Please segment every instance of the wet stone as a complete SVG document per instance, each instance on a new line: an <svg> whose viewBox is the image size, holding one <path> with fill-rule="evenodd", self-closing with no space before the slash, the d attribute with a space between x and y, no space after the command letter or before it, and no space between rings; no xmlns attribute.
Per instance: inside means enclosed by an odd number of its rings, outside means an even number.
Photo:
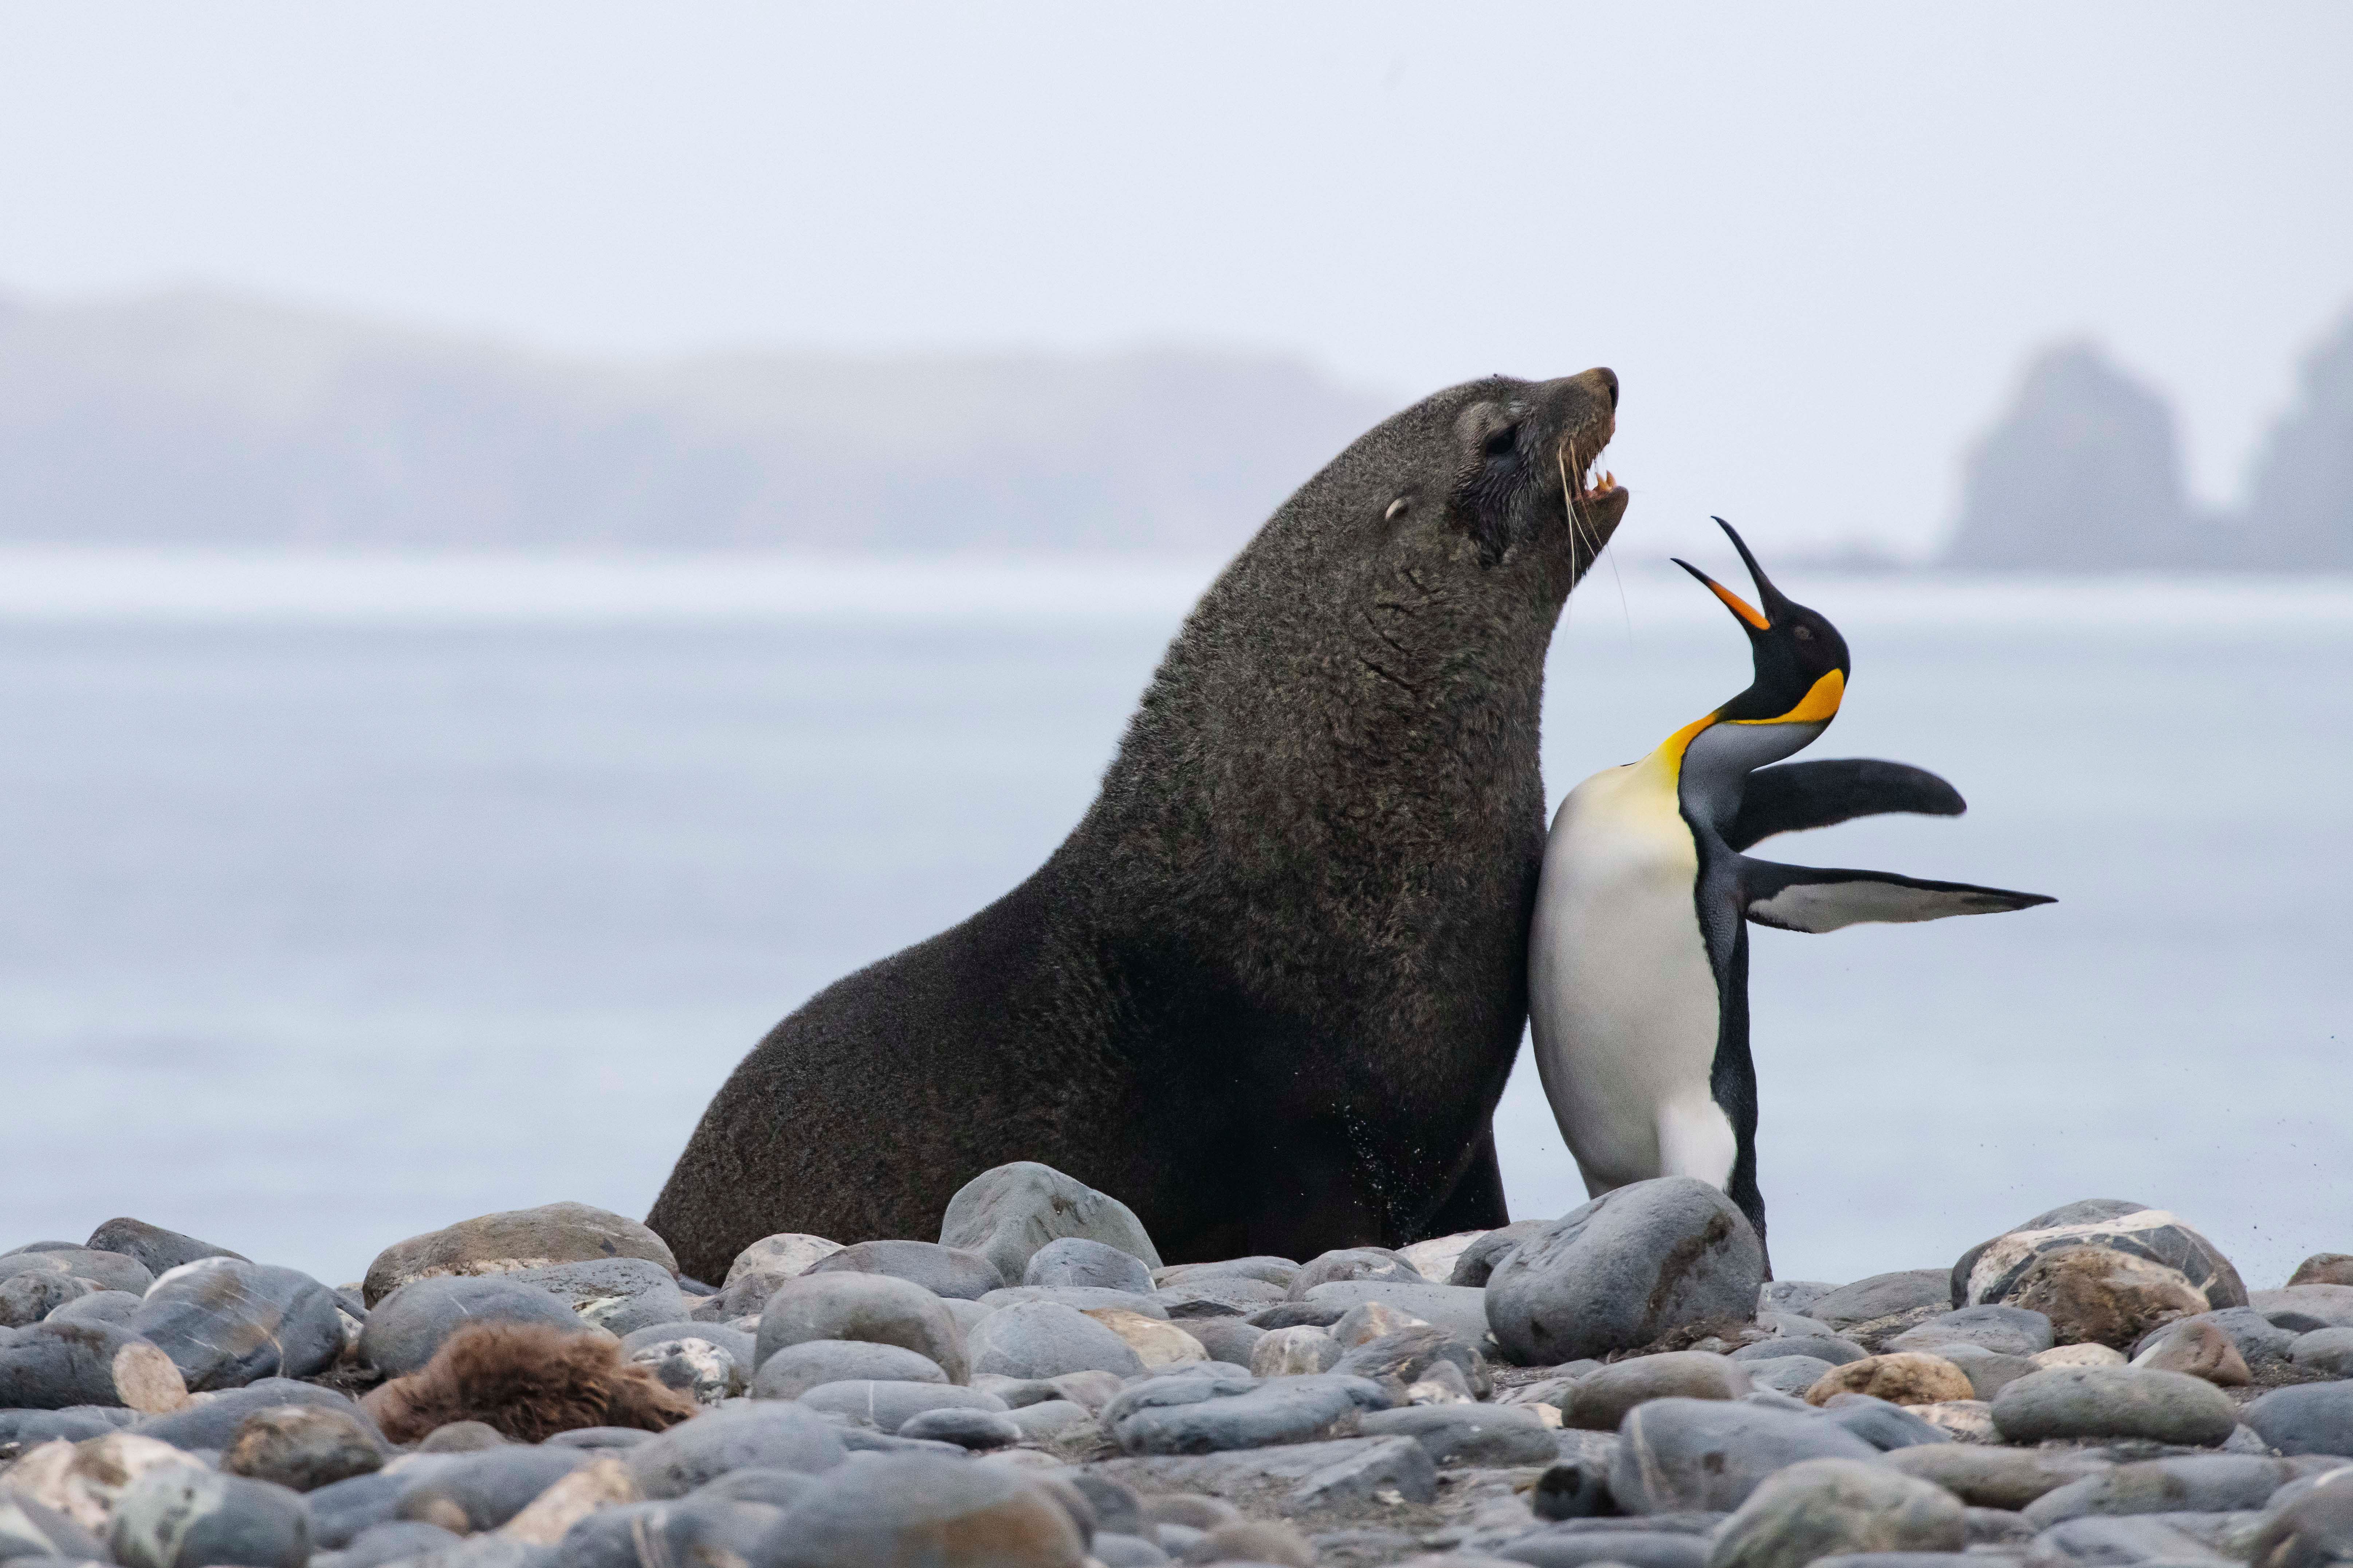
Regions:
<svg viewBox="0 0 2353 1568"><path fill-rule="evenodd" d="M1392 1491L1407 1502L1427 1502L1436 1495L1437 1474L1422 1447L1410 1437L1346 1438L1284 1444L1235 1452L1213 1452L1196 1457L1168 1456L1109 1461L1098 1467L1114 1478L1155 1491L1181 1489L1268 1504L1283 1512L1299 1512L1370 1501L1382 1491ZM1175 1500L1151 1498L1147 1506Z"/></svg>

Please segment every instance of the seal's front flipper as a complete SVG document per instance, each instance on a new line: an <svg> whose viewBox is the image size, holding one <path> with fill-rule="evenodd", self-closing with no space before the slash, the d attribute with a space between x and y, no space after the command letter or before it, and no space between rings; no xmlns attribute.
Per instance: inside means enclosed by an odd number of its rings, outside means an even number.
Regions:
<svg viewBox="0 0 2353 1568"><path fill-rule="evenodd" d="M1895 873L1792 866L1742 857L1739 868L1745 913L1751 921L1778 929L1820 933L1862 922L1908 922L2019 910L2056 900L2044 895L1904 877Z"/></svg>
<svg viewBox="0 0 2353 1568"><path fill-rule="evenodd" d="M1786 763L1757 769L1747 776L1738 816L1723 835L1730 847L1741 851L1773 835L1824 827L1864 816L1894 813L1959 816L1967 809L1961 795L1941 777L1920 768L1876 759L1834 759Z"/></svg>

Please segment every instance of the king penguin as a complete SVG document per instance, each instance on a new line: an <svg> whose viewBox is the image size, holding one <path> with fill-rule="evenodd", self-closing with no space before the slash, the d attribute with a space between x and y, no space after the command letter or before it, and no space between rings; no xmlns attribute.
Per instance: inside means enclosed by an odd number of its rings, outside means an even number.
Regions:
<svg viewBox="0 0 2353 1568"><path fill-rule="evenodd" d="M1543 859L1529 952L1531 1024L1538 1074L1591 1196L1639 1180L1687 1174L1722 1189L1764 1237L1767 1223L1756 1170L1757 1091L1749 1043L1746 921L1813 933L1866 921L1905 922L2017 910L2053 900L2040 895L1868 871L1787 866L1742 853L1767 837L1888 812L1958 816L1966 803L1946 781L1917 767L1862 758L1782 763L1819 736L1839 711L1851 667L1845 640L1824 617L1780 595L1731 525L1717 519L1747 567L1760 602L1754 606L1686 562L1678 561L1736 616L1750 638L1755 677L1746 691L1672 734L1642 760L1595 774L1570 792L1555 817Z"/></svg>

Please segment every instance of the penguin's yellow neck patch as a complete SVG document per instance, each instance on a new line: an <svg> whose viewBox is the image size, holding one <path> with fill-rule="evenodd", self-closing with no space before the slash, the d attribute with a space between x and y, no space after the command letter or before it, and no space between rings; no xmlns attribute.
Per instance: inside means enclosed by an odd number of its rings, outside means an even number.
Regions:
<svg viewBox="0 0 2353 1568"><path fill-rule="evenodd" d="M1787 713L1771 719L1729 721L1734 723L1757 724L1799 722L1827 722L1836 715L1843 700L1844 678L1841 671L1832 669L1817 680L1803 699Z"/></svg>
<svg viewBox="0 0 2353 1568"><path fill-rule="evenodd" d="M1844 676L1834 668L1817 680L1803 699L1787 713L1768 719L1725 721L1712 713L1683 727L1664 740L1648 760L1662 765L1667 776L1673 777L1691 742L1705 730L1720 722L1747 725L1794 723L1827 723L1836 715L1843 700Z"/></svg>

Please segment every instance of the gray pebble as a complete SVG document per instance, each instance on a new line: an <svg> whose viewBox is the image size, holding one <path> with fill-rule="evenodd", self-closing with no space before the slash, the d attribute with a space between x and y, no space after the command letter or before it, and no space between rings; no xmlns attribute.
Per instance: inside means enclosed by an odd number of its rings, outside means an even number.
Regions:
<svg viewBox="0 0 2353 1568"><path fill-rule="evenodd" d="M759 1365L786 1346L820 1340L848 1340L897 1345L927 1357L953 1381L962 1381L970 1372L964 1332L939 1297L913 1282L884 1275L841 1272L801 1275L781 1281L761 1316L755 1353Z"/></svg>
<svg viewBox="0 0 2353 1568"><path fill-rule="evenodd" d="M576 1331L584 1325L564 1302L546 1291L495 1276L423 1278L395 1289L374 1306L360 1339L359 1355L390 1377L420 1370L458 1328L477 1321L537 1323Z"/></svg>
<svg viewBox="0 0 2353 1568"><path fill-rule="evenodd" d="M1723 1510L1738 1507L1766 1477L1801 1460L1823 1458L1875 1459L1878 1449L1812 1412L1768 1408L1753 1403L1670 1399L1654 1400L1633 1409L1621 1426L1609 1482L1618 1507L1627 1513L1642 1514Z"/></svg>
<svg viewBox="0 0 2353 1568"><path fill-rule="evenodd" d="M1066 1236L1049 1243L1031 1257L1018 1283L1029 1286L1093 1287L1146 1295L1155 1289L1152 1271L1142 1260L1116 1247L1084 1237Z"/></svg>
<svg viewBox="0 0 2353 1568"><path fill-rule="evenodd" d="M752 1397L763 1399L792 1399L824 1384L862 1380L948 1384L945 1371L929 1358L900 1345L852 1341L807 1341L780 1350L763 1362L751 1387Z"/></svg>
<svg viewBox="0 0 2353 1568"><path fill-rule="evenodd" d="M871 1273L909 1280L943 1298L977 1300L1010 1282L990 1258L980 1252L914 1240L877 1240L855 1244L828 1255L810 1266L804 1277L839 1272ZM1145 1288L1149 1289L1148 1269Z"/></svg>
<svg viewBox="0 0 2353 1568"><path fill-rule="evenodd" d="M1145 1370L1134 1350L1110 1328L1071 1307L1050 1301L1026 1301L1003 1308L981 1322L973 1331L970 1348L972 1371L1024 1378L1049 1378L1064 1373L1097 1370L1130 1377Z"/></svg>
<svg viewBox="0 0 2353 1568"><path fill-rule="evenodd" d="M1669 1177L1621 1186L1547 1224L1524 1240L1493 1273L1484 1290L1487 1324L1505 1356L1519 1364L1546 1365L1648 1345L1681 1326L1712 1318L1746 1319L1753 1313L1765 1273L1764 1250L1744 1215L1717 1189L1691 1177Z"/></svg>
<svg viewBox="0 0 2353 1568"><path fill-rule="evenodd" d="M2073 1437L2137 1438L2193 1446L2212 1446L2229 1438L2238 1420L2232 1400L2211 1384L2184 1374L2134 1367L2058 1367L2044 1370L2010 1383L1991 1404L1992 1421L2007 1441L2027 1443Z"/></svg>
<svg viewBox="0 0 2353 1568"><path fill-rule="evenodd" d="M966 1449L987 1450L1022 1442L1026 1430L1007 1414L970 1407L934 1407L912 1415L896 1429L898 1436L951 1443Z"/></svg>
<svg viewBox="0 0 2353 1568"><path fill-rule="evenodd" d="M799 1395L798 1403L809 1410L840 1415L889 1434L896 1434L906 1421L917 1414L935 1409L965 1408L1001 1414L1005 1409L1004 1402L990 1394L966 1387L937 1383L856 1380L821 1384Z"/></svg>

